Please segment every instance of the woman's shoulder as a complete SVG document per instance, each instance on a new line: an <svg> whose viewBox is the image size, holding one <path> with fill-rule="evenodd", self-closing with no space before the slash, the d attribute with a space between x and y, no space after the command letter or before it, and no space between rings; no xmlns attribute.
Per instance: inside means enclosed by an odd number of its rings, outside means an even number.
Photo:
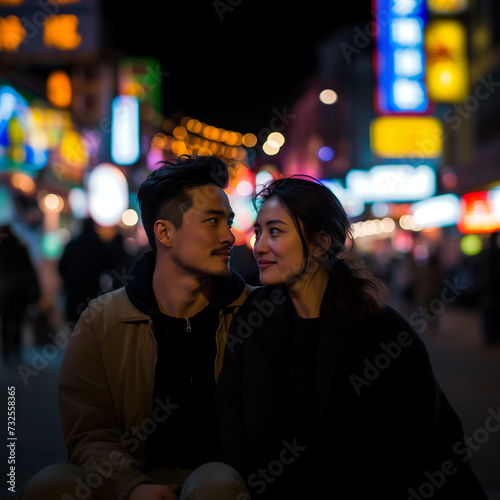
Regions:
<svg viewBox="0 0 500 500"><path fill-rule="evenodd" d="M238 314L242 314L243 312L248 313L254 310L260 311L265 310L268 316L272 315L277 309L288 301L288 295L284 286L277 285L275 286L263 286L255 287L249 294L245 301L239 309Z"/></svg>
<svg viewBox="0 0 500 500"><path fill-rule="evenodd" d="M422 339L402 313L390 305L384 304L381 313L364 323L367 327L364 332L367 337L371 337L373 342L380 346L396 343L408 352L423 354L427 357L427 350Z"/></svg>

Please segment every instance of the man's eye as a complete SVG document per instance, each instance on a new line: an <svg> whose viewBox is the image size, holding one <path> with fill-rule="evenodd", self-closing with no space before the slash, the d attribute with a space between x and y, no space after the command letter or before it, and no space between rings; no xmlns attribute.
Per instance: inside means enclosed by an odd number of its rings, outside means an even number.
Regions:
<svg viewBox="0 0 500 500"><path fill-rule="evenodd" d="M217 224L218 220L219 219L215 217L213 218L207 219L207 222L209 222Z"/></svg>

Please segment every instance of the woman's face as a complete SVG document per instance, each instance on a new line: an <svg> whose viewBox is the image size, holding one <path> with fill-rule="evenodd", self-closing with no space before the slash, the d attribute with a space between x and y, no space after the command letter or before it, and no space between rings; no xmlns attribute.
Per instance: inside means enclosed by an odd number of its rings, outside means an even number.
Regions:
<svg viewBox="0 0 500 500"><path fill-rule="evenodd" d="M256 238L253 253L260 270L260 280L263 285L272 285L289 282L301 275L304 265L304 253L300 236L293 219L277 198L273 197L265 201L260 208L254 226Z"/></svg>

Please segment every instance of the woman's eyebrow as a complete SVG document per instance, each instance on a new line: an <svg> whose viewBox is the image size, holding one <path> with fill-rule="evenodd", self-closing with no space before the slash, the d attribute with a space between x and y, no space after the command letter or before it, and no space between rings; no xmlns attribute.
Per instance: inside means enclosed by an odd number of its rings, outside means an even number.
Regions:
<svg viewBox="0 0 500 500"><path fill-rule="evenodd" d="M283 221L279 219L273 219L266 221L265 224L267 226L274 224L280 224L287 225L286 222Z"/></svg>
<svg viewBox="0 0 500 500"><path fill-rule="evenodd" d="M275 224L280 224L287 225L286 222L283 221L279 219L272 219L267 221L263 224L266 226L269 226ZM255 228L259 228L261 227L260 223L256 222L253 226Z"/></svg>

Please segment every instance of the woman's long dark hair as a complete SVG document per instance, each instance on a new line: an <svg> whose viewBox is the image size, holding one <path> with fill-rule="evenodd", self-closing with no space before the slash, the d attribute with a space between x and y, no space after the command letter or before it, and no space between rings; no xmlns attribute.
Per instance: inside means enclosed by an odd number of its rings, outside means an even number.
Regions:
<svg viewBox="0 0 500 500"><path fill-rule="evenodd" d="M316 179L302 175L275 179L266 184L252 199L256 210L265 201L273 197L277 198L289 212L295 223L303 245L305 267L309 261L309 254L306 242L314 242L321 230L328 234L331 240L330 247L321 258L321 262L335 281L334 286L337 307L349 314L357 321L375 315L382 310L387 291L382 282L375 278L362 260L352 255L354 244L350 221L341 203L331 190Z"/></svg>

